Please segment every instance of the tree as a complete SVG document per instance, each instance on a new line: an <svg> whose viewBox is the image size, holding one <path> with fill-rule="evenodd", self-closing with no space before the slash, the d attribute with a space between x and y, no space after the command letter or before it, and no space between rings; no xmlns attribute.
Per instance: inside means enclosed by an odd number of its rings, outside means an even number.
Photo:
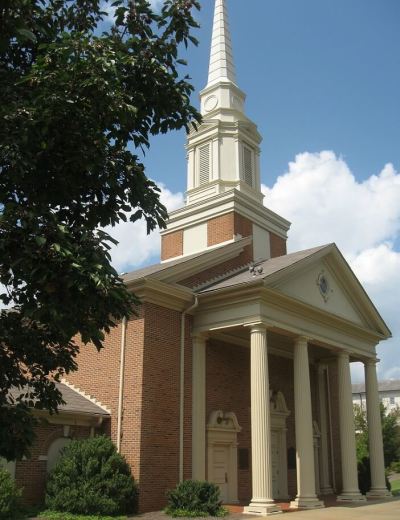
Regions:
<svg viewBox="0 0 400 520"><path fill-rule="evenodd" d="M138 301L124 286L121 279L111 265L109 251L112 238L99 228L127 220L145 219L148 230L165 226L166 210L160 202L158 187L145 176L144 166L136 152L149 146L149 136L192 125L201 118L189 101L193 89L187 76L181 78L180 67L185 63L179 58L180 44L197 43L190 31L197 26L191 11L200 7L196 0L165 0L161 13L154 12L147 0L117 0L107 7L115 11L113 25L105 26L101 0L2 0L0 8L0 283L0 303L13 306L11 310L2 310L0 316L0 455L13 459L28 454L34 422L29 405L55 412L62 399L53 382L76 368L77 337L101 350L105 336L123 316L130 315ZM9 390L13 385L25 390L18 399L12 400Z"/></svg>
<svg viewBox="0 0 400 520"><path fill-rule="evenodd" d="M384 452L385 466L389 467L391 463L400 459L400 428L399 424L400 414L400 409L394 410L387 414L384 405L381 403L381 414L382 428ZM358 405L354 405L357 448L357 455L358 463L369 457L367 412Z"/></svg>

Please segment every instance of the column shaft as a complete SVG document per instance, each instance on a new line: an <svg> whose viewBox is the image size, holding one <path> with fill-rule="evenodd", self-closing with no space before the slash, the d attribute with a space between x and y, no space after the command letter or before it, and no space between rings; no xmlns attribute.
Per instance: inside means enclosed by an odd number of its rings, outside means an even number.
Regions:
<svg viewBox="0 0 400 520"><path fill-rule="evenodd" d="M245 512L266 515L281 512L280 508L274 503L272 481L271 427L270 420L270 401L267 344L267 332L265 326L261 325L252 327L250 332L251 344L251 426L252 448L252 500L249 506L245 508Z"/></svg>
<svg viewBox="0 0 400 520"><path fill-rule="evenodd" d="M291 507L300 508L320 508L325 506L316 496L315 483L314 449L312 415L311 392L309 367L308 348L307 338L299 338L294 345L294 383L295 417L296 448L297 456L297 495L295 500L291 503Z"/></svg>
<svg viewBox="0 0 400 520"><path fill-rule="evenodd" d="M193 337L192 366L192 478L196 480L205 480L206 476L205 464L206 458L206 341L205 337L199 336Z"/></svg>
<svg viewBox="0 0 400 520"><path fill-rule="evenodd" d="M320 441L320 480L321 494L325 495L334 493L330 482L329 461L328 427L327 402L327 397L326 386L327 382L326 377L326 367L319 365L318 368L318 383L319 405L320 430L321 434Z"/></svg>
<svg viewBox="0 0 400 520"><path fill-rule="evenodd" d="M369 445L371 480L371 489L367 495L373 497L392 497L391 493L386 489L385 467L384 460L383 447L382 428L380 410L380 405L376 367L375 361L367 361L365 365L366 398L367 404L367 417L368 425Z"/></svg>
<svg viewBox="0 0 400 520"><path fill-rule="evenodd" d="M339 501L362 501L366 498L359 492L356 451L355 426L354 417L349 356L348 352L341 352L338 356L338 386L339 408L340 439L341 451L342 475L342 482L343 486L341 495L336 499Z"/></svg>

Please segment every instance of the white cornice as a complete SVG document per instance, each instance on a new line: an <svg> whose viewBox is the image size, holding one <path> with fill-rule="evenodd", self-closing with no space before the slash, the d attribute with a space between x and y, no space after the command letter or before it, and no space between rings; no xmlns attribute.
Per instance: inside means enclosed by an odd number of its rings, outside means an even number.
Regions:
<svg viewBox="0 0 400 520"><path fill-rule="evenodd" d="M188 303L193 302L193 292L189 289L185 287L162 282L153 278L143 278L129 283L128 286L142 302L148 302L181 312L187 307Z"/></svg>
<svg viewBox="0 0 400 520"><path fill-rule="evenodd" d="M185 228L211 219L234 211L249 219L250 221L271 232L285 239L287 238L287 232L290 227L290 222L280 216L267 208L260 203L255 203L254 199L239 191L235 189L215 195L203 201L189 205L170 213L167 225L167 230L162 231L161 235Z"/></svg>

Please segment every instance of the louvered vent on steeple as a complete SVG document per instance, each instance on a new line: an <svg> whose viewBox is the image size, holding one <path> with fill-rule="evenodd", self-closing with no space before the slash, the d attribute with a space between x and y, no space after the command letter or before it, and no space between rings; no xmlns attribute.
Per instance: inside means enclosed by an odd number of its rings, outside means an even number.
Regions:
<svg viewBox="0 0 400 520"><path fill-rule="evenodd" d="M202 146L199 150L199 184L200 186L204 185L208 183L210 178L210 144Z"/></svg>
<svg viewBox="0 0 400 520"><path fill-rule="evenodd" d="M243 148L243 153L244 179L245 181L248 185L253 187L253 172L252 153L250 149L246 147Z"/></svg>

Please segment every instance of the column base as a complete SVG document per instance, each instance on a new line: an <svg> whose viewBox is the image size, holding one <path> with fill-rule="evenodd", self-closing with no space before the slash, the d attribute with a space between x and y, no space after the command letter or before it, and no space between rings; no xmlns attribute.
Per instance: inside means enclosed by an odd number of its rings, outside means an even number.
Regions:
<svg viewBox="0 0 400 520"><path fill-rule="evenodd" d="M331 487L327 487L325 488L321 488L320 496L321 495L323 496L328 495L333 495L334 493L333 488Z"/></svg>
<svg viewBox="0 0 400 520"><path fill-rule="evenodd" d="M393 498L393 496L391 492L386 488L383 489L381 488L377 489L371 489L368 493L367 491L366 496L367 498L376 499L382 499Z"/></svg>
<svg viewBox="0 0 400 520"><path fill-rule="evenodd" d="M288 507L295 509L317 509L324 508L325 506L324 502L320 501L316 496L314 497L296 497L295 500L290 502L290 506Z"/></svg>
<svg viewBox="0 0 400 520"><path fill-rule="evenodd" d="M345 492L337 496L337 502L364 502L366 501L366 497L359 492L349 492L347 493Z"/></svg>
<svg viewBox="0 0 400 520"><path fill-rule="evenodd" d="M249 506L244 507L243 514L251 514L265 516L283 513L280 507L272 501L270 502L251 502Z"/></svg>

